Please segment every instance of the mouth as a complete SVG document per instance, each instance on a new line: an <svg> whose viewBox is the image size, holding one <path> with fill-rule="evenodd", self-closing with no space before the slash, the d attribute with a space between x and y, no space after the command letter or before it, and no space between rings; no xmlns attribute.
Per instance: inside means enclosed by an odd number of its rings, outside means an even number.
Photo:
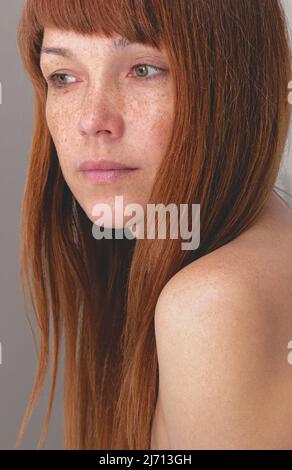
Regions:
<svg viewBox="0 0 292 470"><path fill-rule="evenodd" d="M114 169L103 169L83 170L82 173L84 177L87 181L99 183L110 183L119 179L131 176L134 172L138 170L138 168L123 168L118 169L112 168Z"/></svg>

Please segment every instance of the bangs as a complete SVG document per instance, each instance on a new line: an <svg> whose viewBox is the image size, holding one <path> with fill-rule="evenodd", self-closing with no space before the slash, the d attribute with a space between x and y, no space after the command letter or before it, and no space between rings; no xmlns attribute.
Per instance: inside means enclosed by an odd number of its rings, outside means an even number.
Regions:
<svg viewBox="0 0 292 470"><path fill-rule="evenodd" d="M66 31L70 30L82 34L96 34L102 36L111 37L116 35L120 35L131 41L138 42L159 48L162 41L161 36L160 23L163 16L160 11L159 2L155 4L155 0L51 0L26 0L26 25L29 29L27 36L38 37L39 41L43 36L43 31L45 27L52 27Z"/></svg>

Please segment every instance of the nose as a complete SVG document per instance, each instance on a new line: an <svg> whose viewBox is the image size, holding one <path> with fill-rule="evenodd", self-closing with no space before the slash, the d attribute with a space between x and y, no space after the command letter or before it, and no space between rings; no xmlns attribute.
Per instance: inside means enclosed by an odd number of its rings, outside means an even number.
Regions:
<svg viewBox="0 0 292 470"><path fill-rule="evenodd" d="M78 125L80 134L85 137L96 136L100 134L110 137L111 139L120 137L123 131L123 120L119 103L120 103L119 99L116 93L112 88L97 85L89 91L84 98L81 108L79 123Z"/></svg>

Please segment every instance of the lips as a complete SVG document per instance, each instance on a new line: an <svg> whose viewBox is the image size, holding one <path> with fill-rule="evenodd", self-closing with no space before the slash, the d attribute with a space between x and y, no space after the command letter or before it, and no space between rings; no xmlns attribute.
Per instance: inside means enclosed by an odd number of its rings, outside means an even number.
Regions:
<svg viewBox="0 0 292 470"><path fill-rule="evenodd" d="M123 163L109 160L101 160L97 161L93 160L83 161L79 168L81 171L85 171L110 170L125 170L136 169Z"/></svg>

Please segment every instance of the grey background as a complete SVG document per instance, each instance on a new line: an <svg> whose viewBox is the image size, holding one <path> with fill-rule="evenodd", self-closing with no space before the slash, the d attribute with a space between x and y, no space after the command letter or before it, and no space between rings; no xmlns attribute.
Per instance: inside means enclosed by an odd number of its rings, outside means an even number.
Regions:
<svg viewBox="0 0 292 470"><path fill-rule="evenodd" d="M0 340L2 347L2 362L0 366L0 449L14 449L19 427L30 393L34 378L37 357L30 330L21 305L18 284L18 270L19 218L32 130L33 101L31 85L23 70L16 45L16 31L24 0L0 0L0 81L2 85L2 104L0 104L1 196L0 200L2 217L1 230L1 295ZM35 449L41 429L48 396L48 379L38 406L29 424L21 449ZM62 430L61 383L59 374L56 399L45 449L62 449ZM291 125L290 133L287 141L280 173L276 184L292 194L292 155L289 147L291 139ZM292 0L282 0L290 23L292 26ZM279 191L291 206L292 198Z"/></svg>

